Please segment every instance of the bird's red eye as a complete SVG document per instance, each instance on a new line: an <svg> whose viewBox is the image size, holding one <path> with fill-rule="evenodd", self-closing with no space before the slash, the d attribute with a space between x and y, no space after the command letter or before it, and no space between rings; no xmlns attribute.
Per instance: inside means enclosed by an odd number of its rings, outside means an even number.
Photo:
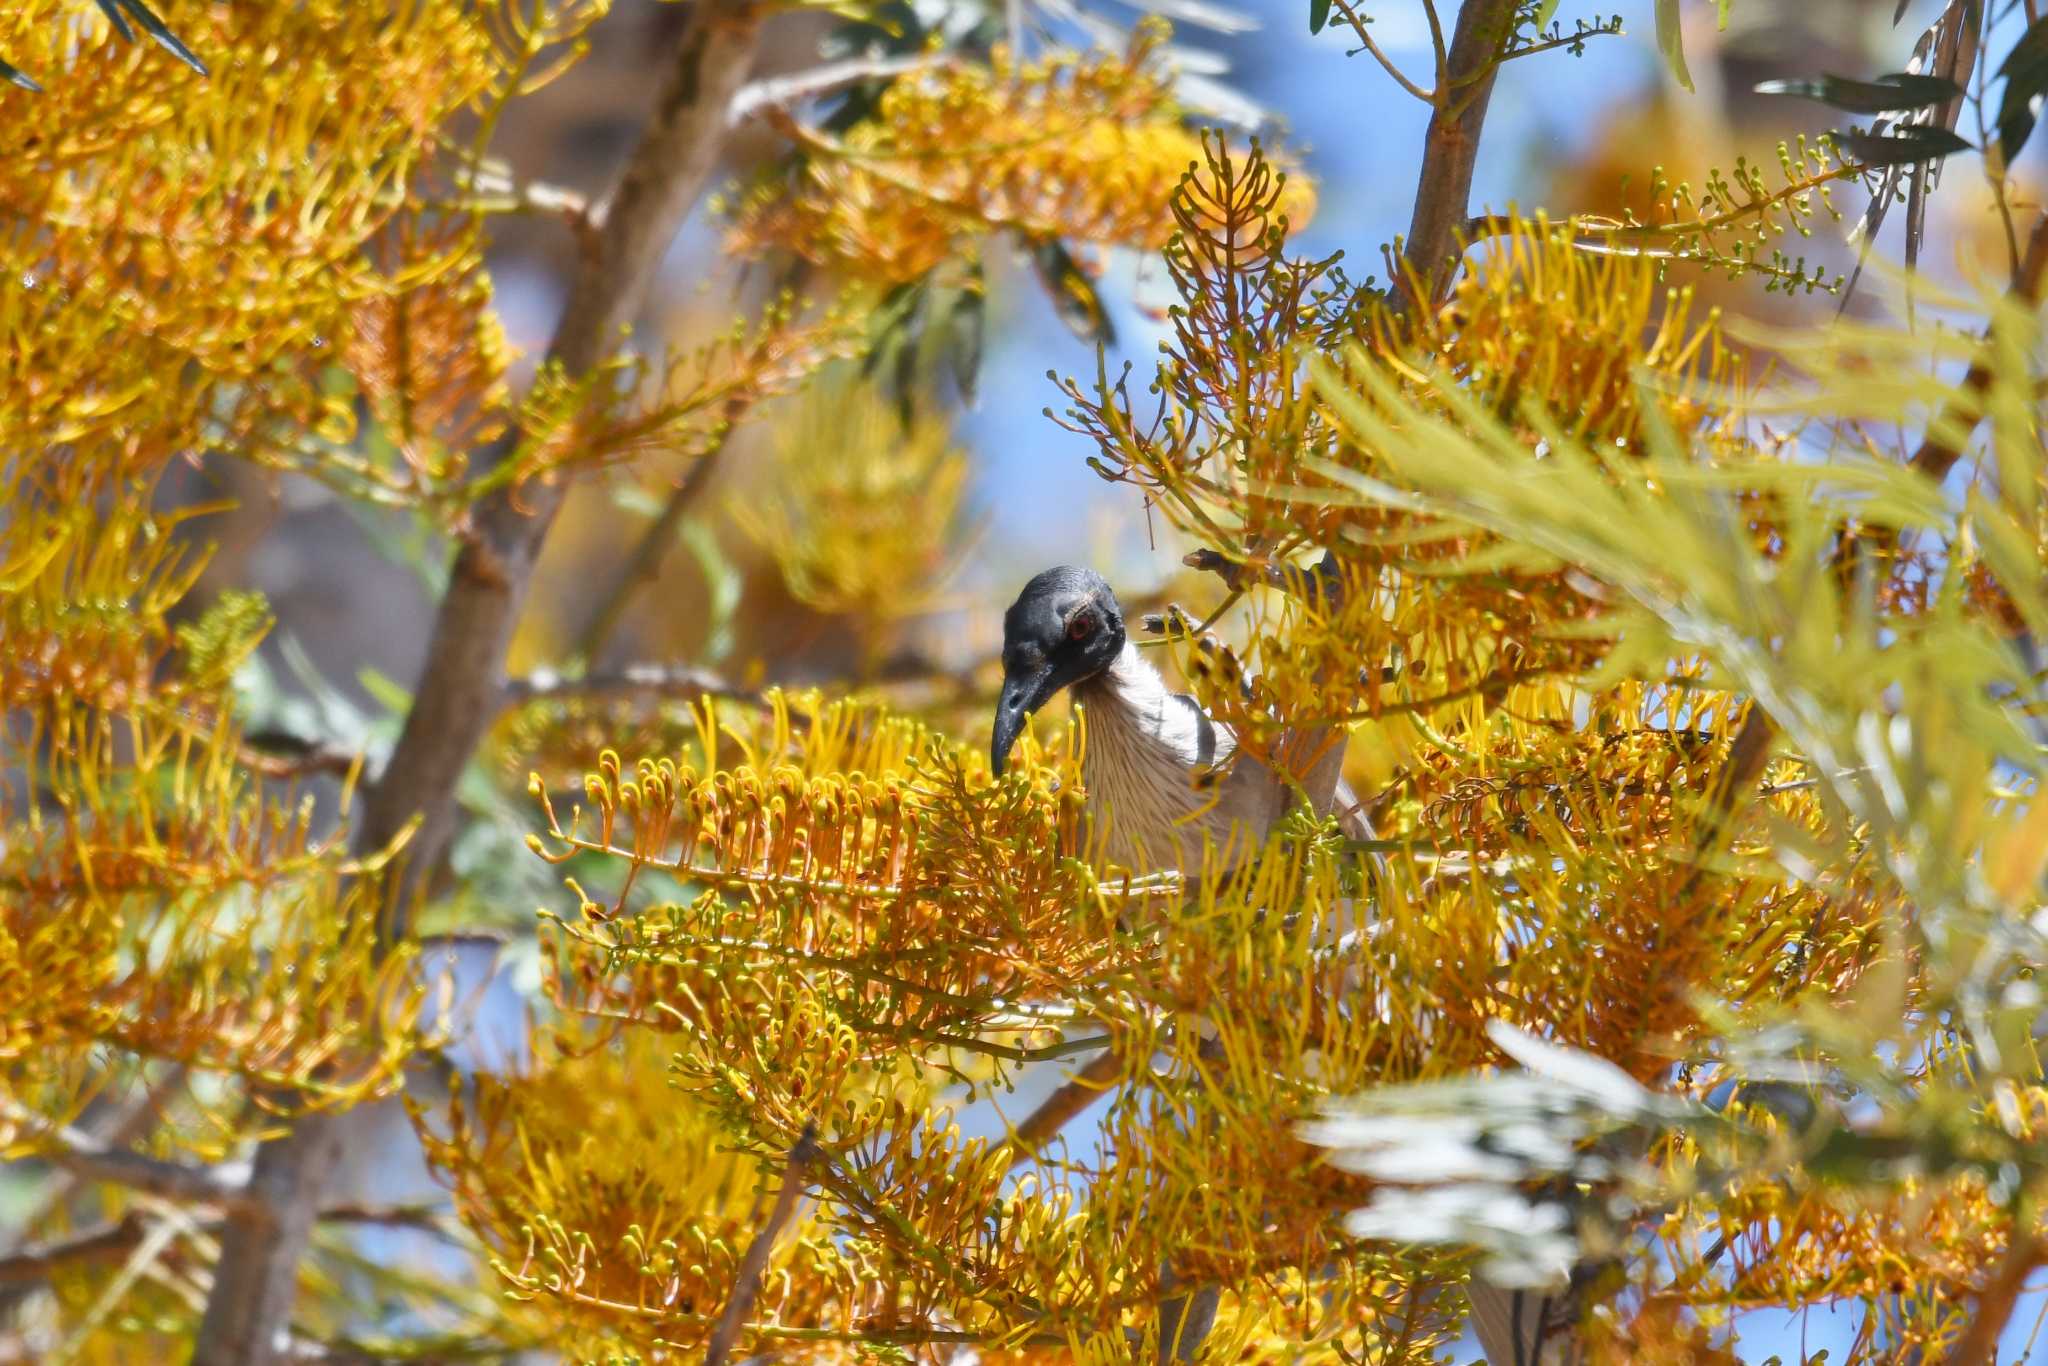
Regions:
<svg viewBox="0 0 2048 1366"><path fill-rule="evenodd" d="M1097 629L1097 621L1094 612L1085 610L1075 614L1068 624L1067 633L1070 639L1080 641L1089 638Z"/></svg>

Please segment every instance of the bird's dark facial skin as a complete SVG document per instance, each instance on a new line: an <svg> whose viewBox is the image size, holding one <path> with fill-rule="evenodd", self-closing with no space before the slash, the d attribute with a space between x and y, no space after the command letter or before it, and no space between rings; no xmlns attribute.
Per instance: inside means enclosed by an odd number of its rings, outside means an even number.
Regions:
<svg viewBox="0 0 2048 1366"><path fill-rule="evenodd" d="M994 773L1000 777L1027 718L1063 689L1107 670L1124 648L1126 634L1119 604L1106 581L1090 570L1061 565L1033 577L1006 614L1003 655L1004 679L993 728L991 760Z"/></svg>

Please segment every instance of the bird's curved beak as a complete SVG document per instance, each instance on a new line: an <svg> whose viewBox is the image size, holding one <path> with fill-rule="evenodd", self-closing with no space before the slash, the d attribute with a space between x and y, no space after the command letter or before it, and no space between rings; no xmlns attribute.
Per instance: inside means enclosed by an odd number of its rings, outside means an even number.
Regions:
<svg viewBox="0 0 2048 1366"><path fill-rule="evenodd" d="M998 778L1004 773L1011 752L1028 716L1049 700L1052 692L1053 667L1048 664L1028 673L1006 673L996 711L992 733L991 762L992 771Z"/></svg>

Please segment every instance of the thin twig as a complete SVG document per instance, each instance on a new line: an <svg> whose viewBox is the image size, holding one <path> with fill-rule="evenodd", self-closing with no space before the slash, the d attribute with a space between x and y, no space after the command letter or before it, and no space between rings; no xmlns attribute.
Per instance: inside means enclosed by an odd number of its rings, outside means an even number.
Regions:
<svg viewBox="0 0 2048 1366"><path fill-rule="evenodd" d="M0 1255L0 1284L31 1284L43 1282L55 1273L75 1264L111 1260L125 1255L142 1241L154 1224L132 1210L122 1218L67 1237L25 1246L10 1254ZM418 1228L443 1234L446 1211L435 1205L339 1205L322 1210L319 1217L322 1223L367 1224ZM203 1233L216 1236L225 1226L223 1221L211 1220L195 1225Z"/></svg>
<svg viewBox="0 0 2048 1366"><path fill-rule="evenodd" d="M13 1120L39 1130L56 1144L35 1155L80 1177L145 1191L171 1201L209 1204L230 1212L248 1212L252 1204L248 1186L249 1166L245 1163L225 1163L214 1166L197 1166L143 1156L70 1125L53 1125L10 1102L0 1102Z"/></svg>
<svg viewBox="0 0 2048 1366"><path fill-rule="evenodd" d="M728 123L734 127L773 108L784 108L799 101L820 96L869 80L891 78L944 65L948 59L940 53L911 56L853 58L778 77L753 82L740 89L729 107Z"/></svg>
<svg viewBox="0 0 2048 1366"><path fill-rule="evenodd" d="M1100 1098L1125 1071L1125 1058L1113 1047L1105 1050L1061 1085L1013 1130L1008 1141L1015 1151L1011 1166L1013 1170L1029 1161L1074 1118Z"/></svg>
<svg viewBox="0 0 2048 1366"><path fill-rule="evenodd" d="M758 1295L762 1276L771 1248L791 1219L805 1184L808 1167L817 1155L813 1125L808 1124L788 1154L780 1191L767 1221L756 1234L742 1259L732 1297L728 1302L711 1337L706 1354L706 1366L723 1366Z"/></svg>
<svg viewBox="0 0 2048 1366"><path fill-rule="evenodd" d="M120 1221L62 1239L25 1246L13 1253L0 1257L0 1284L40 1283L58 1270L82 1262L96 1262L123 1256L141 1240L150 1224L132 1211Z"/></svg>
<svg viewBox="0 0 2048 1366"><path fill-rule="evenodd" d="M654 521L646 528L576 638L572 658L585 666L596 662L636 592L655 580L685 514L708 485L724 445L720 445L700 456L671 492Z"/></svg>
<svg viewBox="0 0 2048 1366"><path fill-rule="evenodd" d="M357 752L327 740L310 738L279 730L262 730L243 736L241 760L245 767L269 777L285 779L321 774L344 777L354 770L362 756Z"/></svg>
<svg viewBox="0 0 2048 1366"><path fill-rule="evenodd" d="M1434 93L1424 89L1407 76L1376 43L1367 27L1369 20L1359 15L1349 0L1334 0L1340 13L1364 45L1362 49L1374 57L1388 74L1408 93L1425 104L1434 104Z"/></svg>
<svg viewBox="0 0 2048 1366"><path fill-rule="evenodd" d="M1423 0L1423 7L1431 37L1435 82L1440 90L1446 84L1449 76L1449 60L1440 15L1434 0Z"/></svg>

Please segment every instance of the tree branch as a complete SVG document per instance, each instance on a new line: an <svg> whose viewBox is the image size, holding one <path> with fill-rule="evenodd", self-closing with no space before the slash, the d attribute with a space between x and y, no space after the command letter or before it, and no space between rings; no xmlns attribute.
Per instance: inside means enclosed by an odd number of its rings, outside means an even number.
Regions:
<svg viewBox="0 0 2048 1366"><path fill-rule="evenodd" d="M145 1191L169 1201L208 1204L229 1211L242 1212L250 1208L249 1184L250 1172L247 1164L229 1163L209 1167L192 1165L148 1157L72 1126L50 1124L9 1102L5 1107L12 1118L44 1133L56 1145L35 1155L85 1180L99 1181Z"/></svg>
<svg viewBox="0 0 2048 1366"><path fill-rule="evenodd" d="M31 1284L41 1282L57 1271L76 1263L105 1261L125 1256L143 1237L150 1224L137 1213L132 1211L119 1222L67 1238L39 1244L30 1244L0 1258L0 1284Z"/></svg>
<svg viewBox="0 0 2048 1366"><path fill-rule="evenodd" d="M1100 1098L1125 1071L1125 1058L1113 1047L1105 1050L1061 1085L1014 1129L1008 1141L1015 1151L1011 1164L1012 1170L1030 1160L1074 1118Z"/></svg>
<svg viewBox="0 0 2048 1366"><path fill-rule="evenodd" d="M733 1293L707 1345L706 1366L723 1366L758 1295L762 1275L772 1246L792 1217L805 1183L808 1166L816 1154L813 1126L808 1125L789 1152L776 1202L766 1223L759 1229L743 1257Z"/></svg>
<svg viewBox="0 0 2048 1366"><path fill-rule="evenodd" d="M1404 261L1412 280L1395 280L1392 302L1396 308L1427 307L1439 299L1453 277L1457 230L1466 220L1479 141L1499 60L1515 23L1516 0L1464 0L1433 96L1435 110L1428 128L1410 227L1403 244ZM1410 297L1410 290L1419 286L1420 297Z"/></svg>
<svg viewBox="0 0 2048 1366"><path fill-rule="evenodd" d="M1948 1366L1983 1366L1994 1361L1998 1340L2026 1287L2026 1281L2033 1271L2048 1260L2048 1250L2039 1239L2023 1232L2016 1222L2009 1249L1976 1300L1974 1316L1948 1358Z"/></svg>
<svg viewBox="0 0 2048 1366"><path fill-rule="evenodd" d="M1991 382L1993 339L1987 328L1982 354L1971 366L1963 381L1962 394L1945 406L1929 424L1924 439L1911 458L1909 465L1937 482L1945 479L1982 417L1982 399ZM2040 305L2044 282L2048 275L2048 212L2037 218L2010 288L2011 299L2030 308Z"/></svg>
<svg viewBox="0 0 2048 1366"><path fill-rule="evenodd" d="M387 944L407 934L415 900L453 829L455 785L499 707L505 659L546 536L567 492L558 479L520 487L500 485L479 499L435 621L425 664L393 758L368 794L352 843L359 852L384 849L418 819L420 823L383 936ZM687 21L675 60L638 145L588 242L546 357L569 380L586 376L616 350L672 240L715 166L726 138L729 110L752 65L764 14L751 0L698 0ZM337 1153L340 1132L331 1117L312 1117L258 1151L251 1189L259 1207L230 1223L193 1359L196 1366L260 1366L275 1361L286 1345L298 1264L309 1235L321 1180ZM513 432L475 457L475 477L486 480L514 454L518 437Z"/></svg>
<svg viewBox="0 0 2048 1366"><path fill-rule="evenodd" d="M685 513L708 484L724 442L698 458L669 495L654 522L647 527L580 632L573 648L573 658L586 667L596 662L637 589L655 579Z"/></svg>
<svg viewBox="0 0 2048 1366"><path fill-rule="evenodd" d="M780 108L870 80L890 78L943 65L947 59L942 54L924 54L912 56L854 58L748 84L737 93L730 106L729 123L734 127L773 108Z"/></svg>
<svg viewBox="0 0 2048 1366"><path fill-rule="evenodd" d="M74 1263L121 1259L141 1242L155 1224L132 1210L121 1219L69 1237L25 1246L10 1254L0 1255L0 1284L36 1284ZM324 1223L361 1223L421 1228L440 1232L442 1211L429 1205L366 1206L348 1205L322 1210L318 1218ZM223 1221L210 1221L197 1225L204 1233L217 1234L224 1226Z"/></svg>

